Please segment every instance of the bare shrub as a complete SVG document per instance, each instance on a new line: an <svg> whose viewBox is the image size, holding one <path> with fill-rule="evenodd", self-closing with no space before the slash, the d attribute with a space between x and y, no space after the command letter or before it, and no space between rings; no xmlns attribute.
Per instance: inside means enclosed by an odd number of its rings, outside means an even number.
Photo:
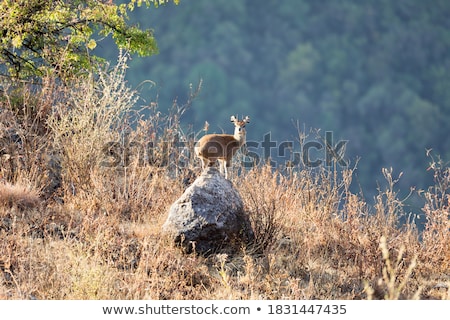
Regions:
<svg viewBox="0 0 450 320"><path fill-rule="evenodd" d="M135 91L131 90L126 84L125 77L126 63L127 59L125 55L119 58L117 65L108 71L100 71L97 77L92 73L87 80L73 83L66 89L65 96L55 107L48 120L48 125L51 129L54 137L54 145L61 154L62 175L66 193L76 193L78 189L86 191L93 187L90 178L92 170L99 166L104 157L104 149L108 142L120 140L121 129L130 111L138 99Z"/></svg>
<svg viewBox="0 0 450 320"><path fill-rule="evenodd" d="M254 168L245 174L245 179L238 178L240 181L238 187L244 197L245 209L248 212L255 237L255 251L264 250L271 246L277 239L280 231L279 218L280 205L282 201L280 197L283 193L283 186L278 184L277 179L277 175L272 173L269 166L264 168Z"/></svg>
<svg viewBox="0 0 450 320"><path fill-rule="evenodd" d="M0 82L1 89L0 104L0 177L13 184L19 181L27 181L33 184L33 187L41 191L43 196L47 196L50 189L55 187L55 180L52 174L52 169L49 165L49 156L51 148L48 129L46 125L46 121L56 97L55 91L57 86L51 78L44 78L40 85L19 81L14 83L2 78Z"/></svg>
<svg viewBox="0 0 450 320"><path fill-rule="evenodd" d="M425 204L423 209L426 219L425 229L422 234L422 250L421 257L428 262L425 268L432 272L432 277L442 280L442 276L438 276L443 272L447 272L447 277L450 269L450 200L450 168L444 164L442 160L431 158L430 170L432 170L434 175L435 185L430 187L427 191L421 191L425 199Z"/></svg>

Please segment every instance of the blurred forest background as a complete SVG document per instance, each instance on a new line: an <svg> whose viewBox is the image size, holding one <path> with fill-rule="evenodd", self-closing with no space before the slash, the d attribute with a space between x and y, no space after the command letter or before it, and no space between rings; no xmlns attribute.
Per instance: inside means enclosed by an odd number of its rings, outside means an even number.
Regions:
<svg viewBox="0 0 450 320"><path fill-rule="evenodd" d="M397 175L404 172L397 186L406 195L412 187L425 189L433 183L432 172L427 170L430 161L427 150L447 161L450 157L449 125L450 108L450 2L442 0L423 1L419 0L344 0L340 1L294 0L277 1L237 0L198 0L182 2L177 6L172 3L156 8L139 8L131 14L132 22L143 28L153 28L160 54L147 58L133 57L128 74L128 80L133 87L138 87L148 103L156 101L162 112L166 112L175 99L180 103L187 101L191 83L194 89L202 78L202 87L199 95L183 117L182 122L193 127L196 132L201 130L205 121L210 123L210 132L233 132L228 121L230 114L249 115L252 120L248 127L247 140L262 142L264 134L270 132L272 141L295 141L294 150L299 148L296 122L307 132L311 129L333 132L333 141L348 140L345 157L350 161L350 166L357 164L355 188L360 188L369 201L383 180L382 169L392 167ZM117 57L117 49L105 40L97 46L96 53L112 61Z"/></svg>

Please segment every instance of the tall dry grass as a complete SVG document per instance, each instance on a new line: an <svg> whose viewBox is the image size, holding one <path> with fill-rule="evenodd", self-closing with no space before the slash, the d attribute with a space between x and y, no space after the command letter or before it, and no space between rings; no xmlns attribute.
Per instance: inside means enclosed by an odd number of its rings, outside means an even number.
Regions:
<svg viewBox="0 0 450 320"><path fill-rule="evenodd" d="M218 252L207 257L183 254L161 232L169 207L201 171L190 153L195 135L182 130L180 121L183 105L167 116L160 114L156 101L137 111L138 95L124 84L126 60L119 60L118 65L89 78L66 86L48 79L40 89L23 85L16 88L4 86L1 99L0 125L9 131L1 138L0 227L0 298L7 299L449 299L450 274L449 221L449 169L439 161L432 161L430 168L435 174L436 185L420 193L426 202L423 211L427 221L425 229L419 233L412 219L401 225L398 218L407 213L395 190L396 179L390 170L383 170L388 186L380 191L372 207L359 194L351 193L353 170L293 168L279 171L264 165L251 168L235 168L233 183L240 193L255 232L255 242L242 245L242 251L232 256Z"/></svg>

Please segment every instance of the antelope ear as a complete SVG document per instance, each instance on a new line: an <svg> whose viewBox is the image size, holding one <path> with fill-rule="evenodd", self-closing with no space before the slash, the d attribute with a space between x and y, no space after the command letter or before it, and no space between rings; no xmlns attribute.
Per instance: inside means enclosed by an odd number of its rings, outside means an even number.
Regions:
<svg viewBox="0 0 450 320"><path fill-rule="evenodd" d="M232 122L236 122L237 120L237 119L233 114L233 117L232 115L230 119L231 121Z"/></svg>
<svg viewBox="0 0 450 320"><path fill-rule="evenodd" d="M250 121L250 119L247 115L243 120L244 122L249 123Z"/></svg>

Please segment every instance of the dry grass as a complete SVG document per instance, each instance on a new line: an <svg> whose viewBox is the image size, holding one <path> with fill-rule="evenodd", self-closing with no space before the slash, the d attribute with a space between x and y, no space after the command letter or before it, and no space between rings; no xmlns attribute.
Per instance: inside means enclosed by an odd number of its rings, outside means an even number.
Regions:
<svg viewBox="0 0 450 320"><path fill-rule="evenodd" d="M1 138L0 227L0 298L5 299L450 299L449 193L450 171L439 161L433 161L436 185L421 193L426 201L423 211L427 219L425 230L419 233L412 221L399 226L398 221L403 212L403 204L394 192L395 180L390 171L384 170L388 188L380 191L374 206L370 207L360 196L349 191L353 170L301 169L283 172L264 166L241 171L240 176L234 175L233 182L241 195L255 231L256 242L242 245L241 253L230 255L218 253L207 257L183 254L160 232L169 208L199 171L187 149L176 149L176 142L188 138L179 127L179 112L164 118L154 107L147 108L145 116L132 117L137 94L123 85L124 61L110 72L101 72L96 81L79 83L70 87L59 87L49 80L38 95L23 94L16 100L17 91L5 90L1 99L0 124L11 132ZM32 90L23 85L20 92ZM113 165L104 166L118 159Z"/></svg>

